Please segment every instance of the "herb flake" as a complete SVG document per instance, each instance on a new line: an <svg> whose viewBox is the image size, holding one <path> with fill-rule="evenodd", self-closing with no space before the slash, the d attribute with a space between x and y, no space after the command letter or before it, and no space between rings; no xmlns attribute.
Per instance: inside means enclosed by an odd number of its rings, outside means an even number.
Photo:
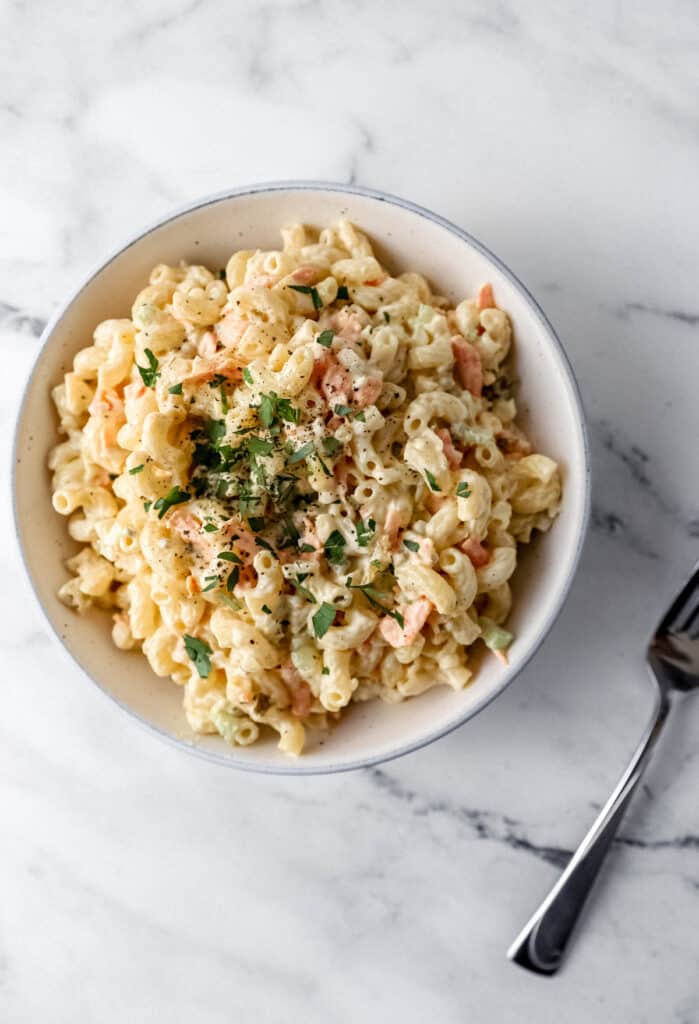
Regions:
<svg viewBox="0 0 699 1024"><path fill-rule="evenodd" d="M366 522L360 518L356 526L357 544L362 547L367 547L371 536L375 533L376 525L375 519L371 518Z"/></svg>
<svg viewBox="0 0 699 1024"><path fill-rule="evenodd" d="M312 454L314 450L313 442L308 442L289 456L287 461L291 465L299 463L305 460L308 456Z"/></svg>
<svg viewBox="0 0 699 1024"><path fill-rule="evenodd" d="M434 476L429 470L425 469L424 473L430 488L434 492L440 492L441 488L438 484Z"/></svg>
<svg viewBox="0 0 699 1024"><path fill-rule="evenodd" d="M335 336L335 331L327 329L321 332L316 339L317 343L324 347L329 348L331 347Z"/></svg>
<svg viewBox="0 0 699 1024"><path fill-rule="evenodd" d="M248 452L252 455L260 455L264 456L272 453L274 446L272 442L264 439L256 435L251 435L247 440L247 444Z"/></svg>
<svg viewBox="0 0 699 1024"><path fill-rule="evenodd" d="M312 622L316 638L321 639L332 625L334 621L337 610L335 606L324 601L312 618Z"/></svg>
<svg viewBox="0 0 699 1024"><path fill-rule="evenodd" d="M404 617L398 612L390 609L382 602L386 595L382 592L378 590L371 584L361 584L359 585L351 584L351 578L345 582L349 589L359 590L373 606L383 611L396 621L402 630L404 627Z"/></svg>
<svg viewBox="0 0 699 1024"><path fill-rule="evenodd" d="M158 513L158 518L162 519L168 510L175 505L189 501L191 496L188 492L181 490L176 484L166 495L156 500L153 507Z"/></svg>
<svg viewBox="0 0 699 1024"><path fill-rule="evenodd" d="M298 576L289 580L289 581L301 596L311 603L316 604L317 600L310 590L307 589L303 584L303 580L306 580L308 574L299 574Z"/></svg>
<svg viewBox="0 0 699 1024"><path fill-rule="evenodd" d="M212 650L206 641L198 639L188 634L183 635L185 650L201 678L207 678L211 670L210 656L213 654Z"/></svg>
<svg viewBox="0 0 699 1024"><path fill-rule="evenodd" d="M344 549L346 545L346 541L343 535L337 530L333 530L327 539L324 548L325 557L330 564L337 565L342 565L345 560L345 556Z"/></svg>
<svg viewBox="0 0 699 1024"><path fill-rule="evenodd" d="M329 456L334 456L342 448L342 444L336 437L324 437L322 442L324 451Z"/></svg>
<svg viewBox="0 0 699 1024"><path fill-rule="evenodd" d="M301 285L288 285L290 289L300 293L310 295L314 309L318 310L322 308L323 304L317 289L315 286Z"/></svg>
<svg viewBox="0 0 699 1024"><path fill-rule="evenodd" d="M144 353L148 362L148 367L143 367L138 364L136 364L138 370L144 385L150 388L154 388L157 377L160 375L158 360L150 348L145 348Z"/></svg>
<svg viewBox="0 0 699 1024"><path fill-rule="evenodd" d="M261 396L260 404L258 408L258 414L263 426L269 429L280 419L289 422L298 423L300 418L300 411L286 398L280 398L274 391Z"/></svg>

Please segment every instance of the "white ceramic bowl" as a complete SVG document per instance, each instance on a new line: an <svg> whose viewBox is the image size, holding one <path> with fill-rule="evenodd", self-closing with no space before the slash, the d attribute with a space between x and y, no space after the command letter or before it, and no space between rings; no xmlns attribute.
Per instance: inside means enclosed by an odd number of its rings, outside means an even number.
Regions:
<svg viewBox="0 0 699 1024"><path fill-rule="evenodd" d="M252 186L205 199L169 216L133 239L92 273L47 325L42 347L25 392L15 436L14 505L17 535L33 588L55 634L80 668L115 702L162 737L223 764L250 770L291 774L333 772L369 765L407 753L440 737L475 715L510 683L544 639L559 612L573 578L584 537L589 505L589 457L583 413L575 379L559 340L534 299L506 267L468 234L433 213L402 200L367 190L324 183L292 182ZM521 550L521 561L513 582L514 604L510 624L516 636L508 668L486 657L472 685L458 694L443 686L396 706L374 702L355 706L327 740L312 746L296 761L279 754L272 737L248 748L231 748L218 736L197 737L190 732L181 707L182 691L168 679L157 679L142 656L117 650L111 642L109 617L100 611L81 617L64 606L55 595L67 575L63 563L77 548L67 535L66 521L52 511L47 453L56 440L56 419L48 392L71 366L75 352L89 343L95 326L104 318L129 316L132 301L155 264L185 261L221 267L235 248L278 248L280 226L295 221L321 226L347 216L369 234L380 259L395 271L416 270L425 274L439 292L456 301L475 292L481 283L492 281L498 302L513 320L521 421L537 447L562 465L564 485L563 511L550 532Z"/></svg>

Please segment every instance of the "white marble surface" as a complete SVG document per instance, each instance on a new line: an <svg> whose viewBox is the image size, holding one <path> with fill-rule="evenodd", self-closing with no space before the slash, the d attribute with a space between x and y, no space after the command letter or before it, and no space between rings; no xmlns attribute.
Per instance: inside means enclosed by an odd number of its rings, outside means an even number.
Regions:
<svg viewBox="0 0 699 1024"><path fill-rule="evenodd" d="M572 595L548 643L510 690L475 721L431 748L382 768L339 777L281 780L228 773L171 749L140 730L62 663L23 582L5 507L1 534L3 707L0 723L0 1020L9 1022L271 1022L438 1021L699 1022L699 701L674 724L629 816L567 967L554 981L531 976L504 961L505 947L553 880L620 772L650 708L651 690L642 666L643 640L698 552L697 470L699 301L696 290L699 14L691 3L511 3L168 2L62 5L17 0L1 10L0 351L4 375L0 421L6 449L21 384L37 351L39 332L55 304L92 264L143 223L200 194L256 180L303 176L358 182L409 196L463 225L503 257L541 299L573 359L587 402L594 450L595 490L592 532Z"/></svg>

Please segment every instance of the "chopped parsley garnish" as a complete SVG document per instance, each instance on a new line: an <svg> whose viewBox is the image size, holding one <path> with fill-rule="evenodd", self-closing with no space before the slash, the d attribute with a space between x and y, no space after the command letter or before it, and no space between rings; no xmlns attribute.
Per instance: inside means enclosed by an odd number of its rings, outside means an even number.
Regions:
<svg viewBox="0 0 699 1024"><path fill-rule="evenodd" d="M327 329L321 332L315 340L322 346L327 348L331 347L335 336L335 331Z"/></svg>
<svg viewBox="0 0 699 1024"><path fill-rule="evenodd" d="M226 415L228 412L228 399L224 387L223 383L220 384L219 390L221 401L223 414Z"/></svg>
<svg viewBox="0 0 699 1024"><path fill-rule="evenodd" d="M308 442L289 456L287 461L291 465L301 462L314 452L314 447L313 442Z"/></svg>
<svg viewBox="0 0 699 1024"><path fill-rule="evenodd" d="M360 591L373 606L383 611L391 617L397 622L401 629L404 628L404 617L398 612L390 609L382 602L386 595L370 584L366 584L356 585L351 583L351 577L345 582L349 589L355 589Z"/></svg>
<svg viewBox="0 0 699 1024"><path fill-rule="evenodd" d="M168 388L168 393L174 395L182 395L182 383L180 382Z"/></svg>
<svg viewBox="0 0 699 1024"><path fill-rule="evenodd" d="M157 377L160 375L159 367L159 363L153 352L149 348L145 348L144 353L148 361L149 367L141 367L138 363L136 365L144 385L150 388L154 388Z"/></svg>
<svg viewBox="0 0 699 1024"><path fill-rule="evenodd" d="M391 319L390 314L386 311L384 311L383 314L384 319L386 323L389 323Z"/></svg>
<svg viewBox="0 0 699 1024"><path fill-rule="evenodd" d="M134 475L138 474L144 470L145 466L144 463L136 466L129 469L129 475Z"/></svg>
<svg viewBox="0 0 699 1024"><path fill-rule="evenodd" d="M202 593L205 593L215 588L219 580L218 575L212 575L204 578L208 585L203 589Z"/></svg>
<svg viewBox="0 0 699 1024"><path fill-rule="evenodd" d="M468 483L462 481L457 485L456 492L456 496L466 498L470 496L472 492L470 488Z"/></svg>
<svg viewBox="0 0 699 1024"><path fill-rule="evenodd" d="M328 667L324 666L321 671L321 675L330 675L330 671Z"/></svg>
<svg viewBox="0 0 699 1024"><path fill-rule="evenodd" d="M319 310L323 304L319 294L315 286L301 285L289 285L288 287L293 290L303 294L307 294L311 296L314 309Z"/></svg>
<svg viewBox="0 0 699 1024"><path fill-rule="evenodd" d="M336 404L333 409L335 414L341 417L347 418L351 417L361 422L365 422L365 414L362 410L355 412L353 411L352 407L342 404Z"/></svg>
<svg viewBox="0 0 699 1024"><path fill-rule="evenodd" d="M218 531L219 527L213 523L206 523L203 528L205 532L209 533Z"/></svg>
<svg viewBox="0 0 699 1024"><path fill-rule="evenodd" d="M350 300L349 292L347 286L341 284L338 288L336 299L339 300Z"/></svg>
<svg viewBox="0 0 699 1024"><path fill-rule="evenodd" d="M248 452L252 455L268 455L273 451L274 447L273 443L253 434L247 440L247 444Z"/></svg>
<svg viewBox="0 0 699 1024"><path fill-rule="evenodd" d="M305 553L310 553L316 550L314 546L308 543L304 543L299 546L299 551Z"/></svg>
<svg viewBox="0 0 699 1024"><path fill-rule="evenodd" d="M285 549L297 545L300 535L290 515L285 515L282 520L282 531L277 543L278 549Z"/></svg>
<svg viewBox="0 0 699 1024"><path fill-rule="evenodd" d="M188 492L181 490L176 484L166 495L156 500L153 507L158 513L158 518L161 519L171 507L189 501L191 496Z"/></svg>
<svg viewBox="0 0 699 1024"><path fill-rule="evenodd" d="M296 492L297 478L291 475L285 474L279 474L274 477L270 488L273 500L278 509L287 509L297 496Z"/></svg>
<svg viewBox="0 0 699 1024"><path fill-rule="evenodd" d="M209 645L205 641L195 638L188 634L184 634L184 641L185 651L193 663L198 673L201 678L207 678L211 669L210 657L213 652Z"/></svg>
<svg viewBox="0 0 699 1024"><path fill-rule="evenodd" d="M152 503L151 501L144 501L143 504L144 510L146 513L150 510Z"/></svg>
<svg viewBox="0 0 699 1024"><path fill-rule="evenodd" d="M222 592L217 595L217 600L224 604L232 610L237 611L242 610L242 605L239 601Z"/></svg>
<svg viewBox="0 0 699 1024"><path fill-rule="evenodd" d="M334 621L337 610L335 606L326 602L323 602L316 613L312 617L312 621L316 638L321 639L327 632Z"/></svg>
<svg viewBox="0 0 699 1024"><path fill-rule="evenodd" d="M314 310L315 309L322 309L322 300L318 294L317 288L313 285L289 285L293 292L301 292L302 295L310 295Z"/></svg>
<svg viewBox="0 0 699 1024"><path fill-rule="evenodd" d="M416 553L419 551L420 547L419 543L415 541L408 539L404 539L403 542L404 546L411 552Z"/></svg>
<svg viewBox="0 0 699 1024"><path fill-rule="evenodd" d="M375 519L371 518L365 523L361 518L358 522L356 528L357 542L359 546L364 547L368 546L370 537L374 534L376 527Z"/></svg>
<svg viewBox="0 0 699 1024"><path fill-rule="evenodd" d="M333 565L340 565L344 563L345 559L344 549L346 545L346 541L344 537L338 530L334 530L329 536L324 547L325 558Z"/></svg>
<svg viewBox="0 0 699 1024"><path fill-rule="evenodd" d="M252 509L259 506L260 502L258 498L254 497L251 492L249 483L243 480L239 485L236 493L232 496L236 502L241 515L247 517Z"/></svg>
<svg viewBox="0 0 699 1024"><path fill-rule="evenodd" d="M226 589L229 594L233 591L239 580L240 572L239 566L235 565L233 569L229 575L226 582Z"/></svg>
<svg viewBox="0 0 699 1024"><path fill-rule="evenodd" d="M259 416L262 423L265 427L270 427L275 417L275 403L271 395L263 395L259 407Z"/></svg>
<svg viewBox="0 0 699 1024"><path fill-rule="evenodd" d="M298 593L311 603L317 603L317 600L310 590L303 586L303 582L309 574L305 573L301 574L294 578L290 578L289 582L294 586Z"/></svg>
<svg viewBox="0 0 699 1024"><path fill-rule="evenodd" d="M280 558L279 557L274 547L263 538L256 534L254 538L258 546L265 549L277 559Z"/></svg>
<svg viewBox="0 0 699 1024"><path fill-rule="evenodd" d="M217 446L225 434L226 430L225 422L222 420L217 420L210 419L206 423L204 428L207 436L212 445Z"/></svg>
<svg viewBox="0 0 699 1024"><path fill-rule="evenodd" d="M436 480L434 476L429 470L425 469L424 473L431 490L435 492L442 491Z"/></svg>
<svg viewBox="0 0 699 1024"><path fill-rule="evenodd" d="M402 630L404 627L404 619L402 615L398 612L394 611L387 611L388 615L394 619Z"/></svg>
<svg viewBox="0 0 699 1024"><path fill-rule="evenodd" d="M265 518L260 516L251 516L247 518L250 527L254 532L258 532L264 529L266 524Z"/></svg>
<svg viewBox="0 0 699 1024"><path fill-rule="evenodd" d="M325 453L331 457L337 453L342 447L342 443L334 437L324 437L322 442Z"/></svg>
<svg viewBox="0 0 699 1024"><path fill-rule="evenodd" d="M243 371L243 379L249 386L253 386L254 384L253 378L248 367L245 367Z"/></svg>
<svg viewBox="0 0 699 1024"><path fill-rule="evenodd" d="M260 420L265 428L270 428L274 424L275 420L280 419L289 422L297 423L300 417L300 413L298 409L292 405L289 399L280 398L274 391L267 395L262 395L258 411Z"/></svg>
<svg viewBox="0 0 699 1024"><path fill-rule="evenodd" d="M272 614L272 610L265 604L263 604L261 609L265 614L270 615Z"/></svg>
<svg viewBox="0 0 699 1024"><path fill-rule="evenodd" d="M283 398L278 398L274 395L277 405L277 411L279 416L284 420L288 422L297 423L300 417L300 413L298 409L292 405L289 399Z"/></svg>
<svg viewBox="0 0 699 1024"><path fill-rule="evenodd" d="M332 474L328 467L322 459L319 453L315 450L314 454L324 473L328 477L332 476Z"/></svg>
<svg viewBox="0 0 699 1024"><path fill-rule="evenodd" d="M238 565L243 564L242 559L238 555L233 552L227 551L222 551L217 555L217 559L224 561L232 562Z"/></svg>

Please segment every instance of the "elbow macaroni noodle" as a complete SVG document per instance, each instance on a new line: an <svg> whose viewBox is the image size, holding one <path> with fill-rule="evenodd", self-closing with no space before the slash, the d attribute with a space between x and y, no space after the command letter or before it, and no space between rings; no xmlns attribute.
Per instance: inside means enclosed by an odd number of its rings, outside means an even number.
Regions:
<svg viewBox="0 0 699 1024"><path fill-rule="evenodd" d="M300 754L308 728L326 728L354 700L403 700L440 683L460 690L471 680L470 647L481 638L502 660L513 637L502 626L512 605L509 581L517 565L517 545L549 527L560 506L561 486L557 463L535 452L515 422L516 409L503 368L513 335L507 314L496 307L490 285L451 309L418 273L390 276L374 256L369 239L351 223L344 221L315 233L298 223L283 229L281 252L236 251L218 274L203 266L155 267L128 320L105 320L53 393L63 436L50 455L55 512L68 517L69 534L83 546L66 564L71 574L59 596L81 613L93 606L112 611L114 644L144 652L154 672L182 686L185 713L192 728L242 746L255 742L264 726L278 733L280 750Z"/></svg>

